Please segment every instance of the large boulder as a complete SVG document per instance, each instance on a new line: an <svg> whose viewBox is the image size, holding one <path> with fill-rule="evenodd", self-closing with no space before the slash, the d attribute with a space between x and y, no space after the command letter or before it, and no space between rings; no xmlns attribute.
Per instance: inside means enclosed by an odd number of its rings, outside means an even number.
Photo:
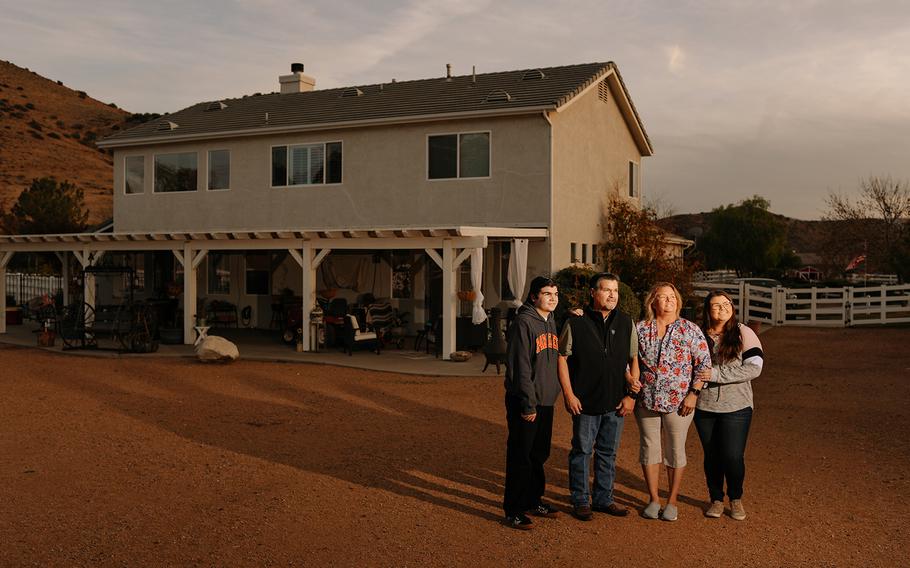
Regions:
<svg viewBox="0 0 910 568"><path fill-rule="evenodd" d="M239 350L235 344L220 336L207 336L195 349L197 357L201 362L212 362L229 363L239 358Z"/></svg>

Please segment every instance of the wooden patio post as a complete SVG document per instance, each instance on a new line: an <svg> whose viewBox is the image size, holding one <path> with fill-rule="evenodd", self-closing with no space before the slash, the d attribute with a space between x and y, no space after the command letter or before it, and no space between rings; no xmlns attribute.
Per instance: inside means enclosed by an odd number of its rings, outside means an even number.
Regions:
<svg viewBox="0 0 910 568"><path fill-rule="evenodd" d="M455 256L456 252L450 240L446 238L443 242L442 269L442 315L443 319L442 334L442 358L446 360L450 359L451 353L456 350L456 320L457 316Z"/></svg>
<svg viewBox="0 0 910 568"><path fill-rule="evenodd" d="M0 253L0 333L7 333L6 324L6 267L13 256L15 252L10 251Z"/></svg>

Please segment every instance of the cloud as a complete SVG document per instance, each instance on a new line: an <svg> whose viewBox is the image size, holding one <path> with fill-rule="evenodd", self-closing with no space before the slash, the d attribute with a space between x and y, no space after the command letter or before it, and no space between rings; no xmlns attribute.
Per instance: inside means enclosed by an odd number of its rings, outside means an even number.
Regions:
<svg viewBox="0 0 910 568"><path fill-rule="evenodd" d="M670 72L677 75L681 74L684 70L685 54L679 45L674 45L666 48L666 51L668 60L667 64Z"/></svg>

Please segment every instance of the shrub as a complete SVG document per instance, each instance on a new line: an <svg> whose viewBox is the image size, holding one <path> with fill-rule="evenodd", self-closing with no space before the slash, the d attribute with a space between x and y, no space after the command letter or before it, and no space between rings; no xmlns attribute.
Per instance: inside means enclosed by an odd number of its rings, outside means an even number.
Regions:
<svg viewBox="0 0 910 568"><path fill-rule="evenodd" d="M35 130L40 131L42 130L42 127L40 123L39 123L35 120L31 120L28 124L29 127Z"/></svg>
<svg viewBox="0 0 910 568"><path fill-rule="evenodd" d="M557 321L564 317L568 309L576 307L583 307L590 304L589 285L590 278L597 272L592 265L573 265L558 271L553 278L557 283L559 289L560 299L557 309ZM618 307L621 311L627 314L636 322L640 319L642 311L640 302L629 285L620 281L620 295Z"/></svg>
<svg viewBox="0 0 910 568"><path fill-rule="evenodd" d="M47 136L50 138L56 139L60 139L60 135L58 133L54 132L50 132Z"/></svg>
<svg viewBox="0 0 910 568"><path fill-rule="evenodd" d="M84 99L87 97L87 93L84 91L80 91L82 90L78 91L77 90L77 94L80 99Z"/></svg>
<svg viewBox="0 0 910 568"><path fill-rule="evenodd" d="M25 104L25 107L30 110L34 110L35 108L34 104L29 102Z"/></svg>

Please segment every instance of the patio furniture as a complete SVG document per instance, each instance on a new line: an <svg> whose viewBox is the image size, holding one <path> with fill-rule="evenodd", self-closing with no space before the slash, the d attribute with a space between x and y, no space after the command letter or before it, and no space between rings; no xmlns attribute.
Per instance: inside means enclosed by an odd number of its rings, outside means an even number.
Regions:
<svg viewBox="0 0 910 568"><path fill-rule="evenodd" d="M426 322L424 329L419 331L415 340L414 350L419 352L422 341L426 352L429 355L429 346L432 342L434 346L435 357L439 357L441 353L442 321L442 317L438 317L433 320Z"/></svg>
<svg viewBox="0 0 910 568"><path fill-rule="evenodd" d="M211 327L229 326L238 327L238 316L237 307L233 304L227 301L213 300L206 307L206 318Z"/></svg>
<svg viewBox="0 0 910 568"><path fill-rule="evenodd" d="M380 355L381 344L378 336L375 331L366 331L361 328L357 319L354 315L349 314L345 316L344 333L344 341L345 351L348 355L352 355L353 349L358 346L369 346L373 347L376 353Z"/></svg>

